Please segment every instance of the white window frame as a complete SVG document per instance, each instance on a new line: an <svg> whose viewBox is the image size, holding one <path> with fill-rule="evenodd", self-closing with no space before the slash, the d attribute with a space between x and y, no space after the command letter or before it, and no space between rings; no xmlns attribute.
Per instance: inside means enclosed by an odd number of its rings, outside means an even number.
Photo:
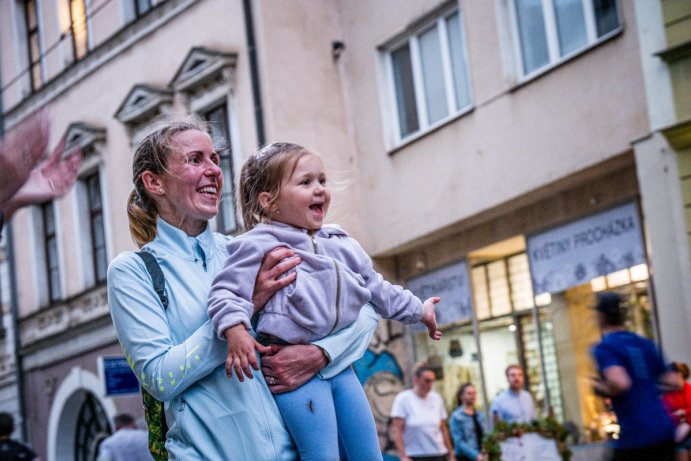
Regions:
<svg viewBox="0 0 691 461"><path fill-rule="evenodd" d="M33 269L35 287L34 291L37 295L36 301L39 308L44 308L65 299L66 291L64 272L63 268L65 267L63 240L60 208L55 200L50 202L53 209L53 213L55 224L55 234L57 254L57 261L59 273L58 287L59 293L59 297L56 301L51 300L51 296L49 290L49 286L47 266L48 259L45 242L46 237L45 232L45 225L43 219L42 204L32 207L32 227L31 232L35 243L33 250L34 254L33 260L38 262Z"/></svg>
<svg viewBox="0 0 691 461"><path fill-rule="evenodd" d="M465 17L461 8L456 7L444 9L433 18L406 32L404 36L384 46L382 55L386 78L386 100L383 105L389 131L388 147L393 149L400 147L471 111L473 107L472 83L470 74L466 35ZM440 48L448 115L430 124L427 108L419 46L419 36L432 29L436 29L440 38ZM410 47L411 61L419 129L412 133L402 136L401 132L394 74L392 54L407 43ZM446 19L455 14L459 14L461 41L462 57L469 94L469 104L456 110L456 89L454 83L448 33Z"/></svg>
<svg viewBox="0 0 691 461"><path fill-rule="evenodd" d="M522 83L538 76L581 54L620 33L623 29L623 19L619 0L615 0L619 25L601 37L597 37L595 12L592 6L592 0L580 0L583 7L583 11L586 31L586 44L560 57L559 40L554 5L554 0L541 0L548 51L549 62L545 65L536 69L529 73L525 73L522 51L522 45L520 37L516 7L516 0L503 0L504 8L508 13L509 24L517 83Z"/></svg>

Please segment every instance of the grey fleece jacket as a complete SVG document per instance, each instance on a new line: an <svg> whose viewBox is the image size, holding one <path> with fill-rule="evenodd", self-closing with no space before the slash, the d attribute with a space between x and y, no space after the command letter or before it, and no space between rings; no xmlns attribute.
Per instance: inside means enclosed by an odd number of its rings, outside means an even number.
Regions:
<svg viewBox="0 0 691 461"><path fill-rule="evenodd" d="M222 338L225 329L240 323L249 328L254 309L251 299L256 277L263 257L269 251L279 246L291 247L303 261L295 268L297 276L295 281L275 294L260 313L256 331L277 337L289 343L305 343L322 338L351 324L356 318L362 306L368 302L373 304L376 312L384 318L410 324L419 322L422 315L422 302L409 291L385 281L373 268L371 259L357 242L338 226L332 225L324 226L311 236L304 230L280 223L258 225L246 233L230 241L228 245L229 256L223 268L216 276L209 295L208 312L218 336Z"/></svg>

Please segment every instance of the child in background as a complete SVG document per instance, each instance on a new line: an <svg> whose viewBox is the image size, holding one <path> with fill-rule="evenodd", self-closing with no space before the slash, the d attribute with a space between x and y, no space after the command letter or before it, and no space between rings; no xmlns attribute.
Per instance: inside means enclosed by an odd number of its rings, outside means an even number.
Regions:
<svg viewBox="0 0 691 461"><path fill-rule="evenodd" d="M298 144L276 143L263 148L243 165L240 180L241 207L247 232L228 243L229 257L213 283L209 297L209 314L217 334L228 341L227 373L230 378L232 369L240 381L244 380L243 373L252 379L251 368L258 369L256 351L267 351L248 332L254 309L251 297L258 268L265 253L279 246L291 247L302 262L296 267L297 277L293 283L275 294L259 314L256 330L262 342L284 344L306 343L331 334L352 323L365 303L371 302L382 317L410 324L421 322L428 328L430 337L438 341L442 334L437 329L434 306L440 299L433 297L422 302L410 292L387 282L373 268L371 260L358 243L337 226L323 224L331 200L321 158ZM339 460L339 439L349 460L382 460L374 421L362 387L351 367L328 381L317 376L295 391L275 395L279 409L295 441L302 460ZM272 377L267 377L270 387L277 384Z"/></svg>

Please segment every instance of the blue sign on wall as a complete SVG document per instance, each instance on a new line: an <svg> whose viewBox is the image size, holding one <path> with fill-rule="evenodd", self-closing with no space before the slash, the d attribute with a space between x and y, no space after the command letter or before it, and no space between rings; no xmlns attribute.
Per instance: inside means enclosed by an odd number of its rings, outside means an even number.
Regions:
<svg viewBox="0 0 691 461"><path fill-rule="evenodd" d="M105 394L108 396L115 396L135 393L139 393L139 383L137 379L124 356L118 357L102 357L103 380L105 384Z"/></svg>
<svg viewBox="0 0 691 461"><path fill-rule="evenodd" d="M531 236L527 240L527 246L534 292L535 294L560 292L572 287L586 283L595 277L602 276L646 262L638 209L635 203L628 203L545 232Z"/></svg>
<svg viewBox="0 0 691 461"><path fill-rule="evenodd" d="M407 281L406 287L423 301L432 296L437 296L441 298L435 309L436 313L437 323L441 325L459 321L465 321L471 319L472 311L471 293L469 284L467 266L466 262L462 261L433 271ZM419 331L425 328L416 326L414 330Z"/></svg>

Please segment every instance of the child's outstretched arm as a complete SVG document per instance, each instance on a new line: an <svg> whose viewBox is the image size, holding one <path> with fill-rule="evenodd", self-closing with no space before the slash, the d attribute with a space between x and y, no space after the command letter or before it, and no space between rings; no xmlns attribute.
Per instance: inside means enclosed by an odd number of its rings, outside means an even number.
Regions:
<svg viewBox="0 0 691 461"><path fill-rule="evenodd" d="M439 340L443 334L438 329L436 320L435 309L434 305L440 301L440 297L431 297L424 301L423 306L423 313L420 322L424 324L428 329L430 338L434 340Z"/></svg>
<svg viewBox="0 0 691 461"><path fill-rule="evenodd" d="M251 379L253 378L252 369L259 370L259 365L256 352L263 353L269 352L271 349L258 343L248 332L244 324L238 324L224 330L223 334L228 344L228 353L225 366L227 377L232 378L231 369L233 369L240 382L244 382L244 375Z"/></svg>

